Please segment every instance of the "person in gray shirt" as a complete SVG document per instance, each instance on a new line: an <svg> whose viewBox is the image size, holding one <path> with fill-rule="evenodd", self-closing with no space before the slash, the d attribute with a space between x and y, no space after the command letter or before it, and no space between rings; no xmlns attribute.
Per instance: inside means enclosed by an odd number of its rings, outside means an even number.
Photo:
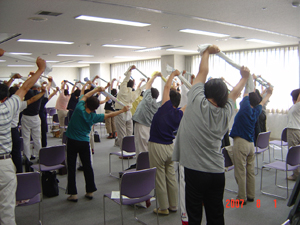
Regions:
<svg viewBox="0 0 300 225"><path fill-rule="evenodd" d="M152 120L154 115L157 111L159 107L159 103L157 103L157 99L159 95L159 91L155 88L152 88L152 85L156 77L161 76L161 73L157 72L154 76L153 75L147 83L146 82L145 90L142 101L139 104L134 114L132 119L135 121L134 127L135 135L135 144L136 154L137 156L140 152L144 152L148 151L148 142L150 135L150 128Z"/></svg>
<svg viewBox="0 0 300 225"><path fill-rule="evenodd" d="M220 51L217 46L213 45L205 50L202 56L198 74L194 81L193 85L188 94L188 103L183 117L178 130L173 156L173 161L178 161L185 168L186 194L186 207L189 221L189 225L200 224L202 219L202 204L204 203L207 221L208 224L213 224L220 225L224 224L224 215L223 196L225 183L224 168L224 159L220 148L222 138L227 131L230 120L233 114L235 101L245 85L249 75L248 69L244 67L241 68L241 72L242 78L229 94L226 84L220 79L211 79L205 83L208 73L208 64L209 54L214 54Z"/></svg>

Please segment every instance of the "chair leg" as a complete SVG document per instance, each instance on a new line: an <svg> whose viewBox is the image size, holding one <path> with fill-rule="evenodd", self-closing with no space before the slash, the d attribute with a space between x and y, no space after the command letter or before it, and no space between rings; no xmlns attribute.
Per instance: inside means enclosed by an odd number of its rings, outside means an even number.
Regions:
<svg viewBox="0 0 300 225"><path fill-rule="evenodd" d="M103 207L104 221L104 225L106 225L105 211L105 196L103 196Z"/></svg>
<svg viewBox="0 0 300 225"><path fill-rule="evenodd" d="M256 167L257 171L255 175L259 174L258 173L258 154L256 154Z"/></svg>
<svg viewBox="0 0 300 225"><path fill-rule="evenodd" d="M122 203L120 205L121 217L122 225L123 225L123 216Z"/></svg>

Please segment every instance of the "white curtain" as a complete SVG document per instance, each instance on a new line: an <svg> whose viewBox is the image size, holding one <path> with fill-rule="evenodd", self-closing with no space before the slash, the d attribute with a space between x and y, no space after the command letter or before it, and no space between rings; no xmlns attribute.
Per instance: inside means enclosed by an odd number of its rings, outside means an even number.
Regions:
<svg viewBox="0 0 300 225"><path fill-rule="evenodd" d="M225 52L227 56L231 58L235 62L241 65L247 66L250 70L251 74L260 75L274 86L274 90L267 107L269 109L274 109L285 110L290 108L293 104L290 94L293 89L299 88L299 66L298 47L294 46L289 47L284 47L265 49L239 51ZM209 59L209 73L208 77L217 78L224 77L228 82L234 86L240 79L239 71L228 64L224 60L217 56L211 55ZM197 74L199 67L200 60L201 60L200 56L193 56L191 68L193 73ZM261 92L261 86L257 83L257 89ZM237 102L238 103L242 100L239 98Z"/></svg>
<svg viewBox="0 0 300 225"><path fill-rule="evenodd" d="M85 82L84 79L86 77L90 79L90 68L88 67L81 67L83 68L79 68L80 81Z"/></svg>
<svg viewBox="0 0 300 225"><path fill-rule="evenodd" d="M134 65L142 72L147 76L150 77L154 71L161 71L161 59L151 59L149 60L135 61L112 64L111 65L111 81L114 77L115 78L121 82L123 81L125 75L124 74L127 70L129 66ZM137 70L133 70L132 73L132 78L135 79L135 89L139 83L140 83L141 79L145 78L144 76L140 74ZM160 91L161 89L161 80L157 78L154 82L152 86ZM157 100L160 101L161 99L161 92ZM144 82L142 85L145 84Z"/></svg>

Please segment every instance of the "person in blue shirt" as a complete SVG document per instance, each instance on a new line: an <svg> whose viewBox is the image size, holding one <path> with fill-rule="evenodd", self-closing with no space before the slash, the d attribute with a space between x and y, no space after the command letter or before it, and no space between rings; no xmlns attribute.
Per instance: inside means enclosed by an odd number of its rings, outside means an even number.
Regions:
<svg viewBox="0 0 300 225"><path fill-rule="evenodd" d="M68 137L67 142L67 157L68 179L68 183L66 193L70 195L67 200L71 201L76 202L78 201L76 185L76 163L77 155L78 153L82 163L86 186L86 193L85 197L89 199L93 199L93 194L97 189L94 180L94 176L93 169L91 164L90 155L90 149L89 136L91 129L92 125L99 122L103 122L105 119L116 116L124 112L128 111L129 107L127 105L120 110L112 113L106 114L97 114L93 112L99 107L100 103L97 97L92 96L97 93L105 91L105 88L101 87L98 87L83 95L83 88L82 91L81 96L77 104L67 128L66 135Z"/></svg>
<svg viewBox="0 0 300 225"><path fill-rule="evenodd" d="M262 110L262 106L266 103L272 94L273 88L269 87L267 90L267 94L262 102L257 93L253 92L247 93L247 89L245 89L244 97L240 104L240 109L235 117L233 126L230 135L234 139L233 150L233 156L234 172L236 181L238 185L238 192L237 199L244 200L244 204L248 201L253 203L255 196L255 174L254 170L255 162L254 138L255 128L255 124Z"/></svg>

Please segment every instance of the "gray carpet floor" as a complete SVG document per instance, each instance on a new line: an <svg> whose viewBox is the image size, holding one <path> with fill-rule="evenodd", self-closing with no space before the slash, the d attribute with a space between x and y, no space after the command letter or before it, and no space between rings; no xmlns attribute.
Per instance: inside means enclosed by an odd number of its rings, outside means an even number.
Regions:
<svg viewBox="0 0 300 225"><path fill-rule="evenodd" d="M100 135L101 139L101 143L95 143L95 153L93 156L93 165L96 184L98 191L94 193L94 200L89 200L84 198L85 192L85 185L83 172L77 171L76 177L77 181L78 197L79 199L77 203L70 202L66 200L68 196L63 189L67 184L67 175L58 175L60 190L59 196L50 198L44 197L43 202L43 224L48 225L89 225L104 224L103 217L103 194L119 190L119 180L110 176L109 175L108 157L110 152L120 150L114 146L114 140L106 139L107 135L104 127L97 126L96 129ZM283 223L287 217L291 208L287 207L287 200L277 199L273 197L261 194L260 189L260 171L256 178L256 197L255 201L246 205L242 208L225 208L225 223L231 225L278 225ZM16 207L16 221L18 225L25 225L38 224L38 205L23 207ZM106 224L111 225L116 225L121 224L120 207L106 198ZM138 217L148 224L152 225L156 224L156 215L152 212L155 207L155 200L148 209L140 208L137 211ZM286 192L282 189L275 188L274 181L274 170L264 172L264 189L279 194L284 195ZM170 225L181 224L180 213L179 211L165 216L159 216L159 223L163 225ZM133 218L133 207L127 206L123 206L124 218L124 224L140 224ZM226 188L237 190L237 186L232 171L226 172ZM117 175L117 171L121 171L121 159L112 155L112 169ZM50 132L48 135L48 146L61 144L61 139L54 138ZM232 198L236 196L233 192L224 191L224 206ZM285 184L285 173L279 171L279 176L278 183ZM295 182L289 180L289 185L292 190ZM206 224L205 215L205 210L203 214L202 224ZM130 164L135 163L135 159L131 159ZM258 165L261 165L261 156L259 156L260 161ZM279 157L279 151L276 151L277 157ZM127 167L127 159L124 166Z"/></svg>

